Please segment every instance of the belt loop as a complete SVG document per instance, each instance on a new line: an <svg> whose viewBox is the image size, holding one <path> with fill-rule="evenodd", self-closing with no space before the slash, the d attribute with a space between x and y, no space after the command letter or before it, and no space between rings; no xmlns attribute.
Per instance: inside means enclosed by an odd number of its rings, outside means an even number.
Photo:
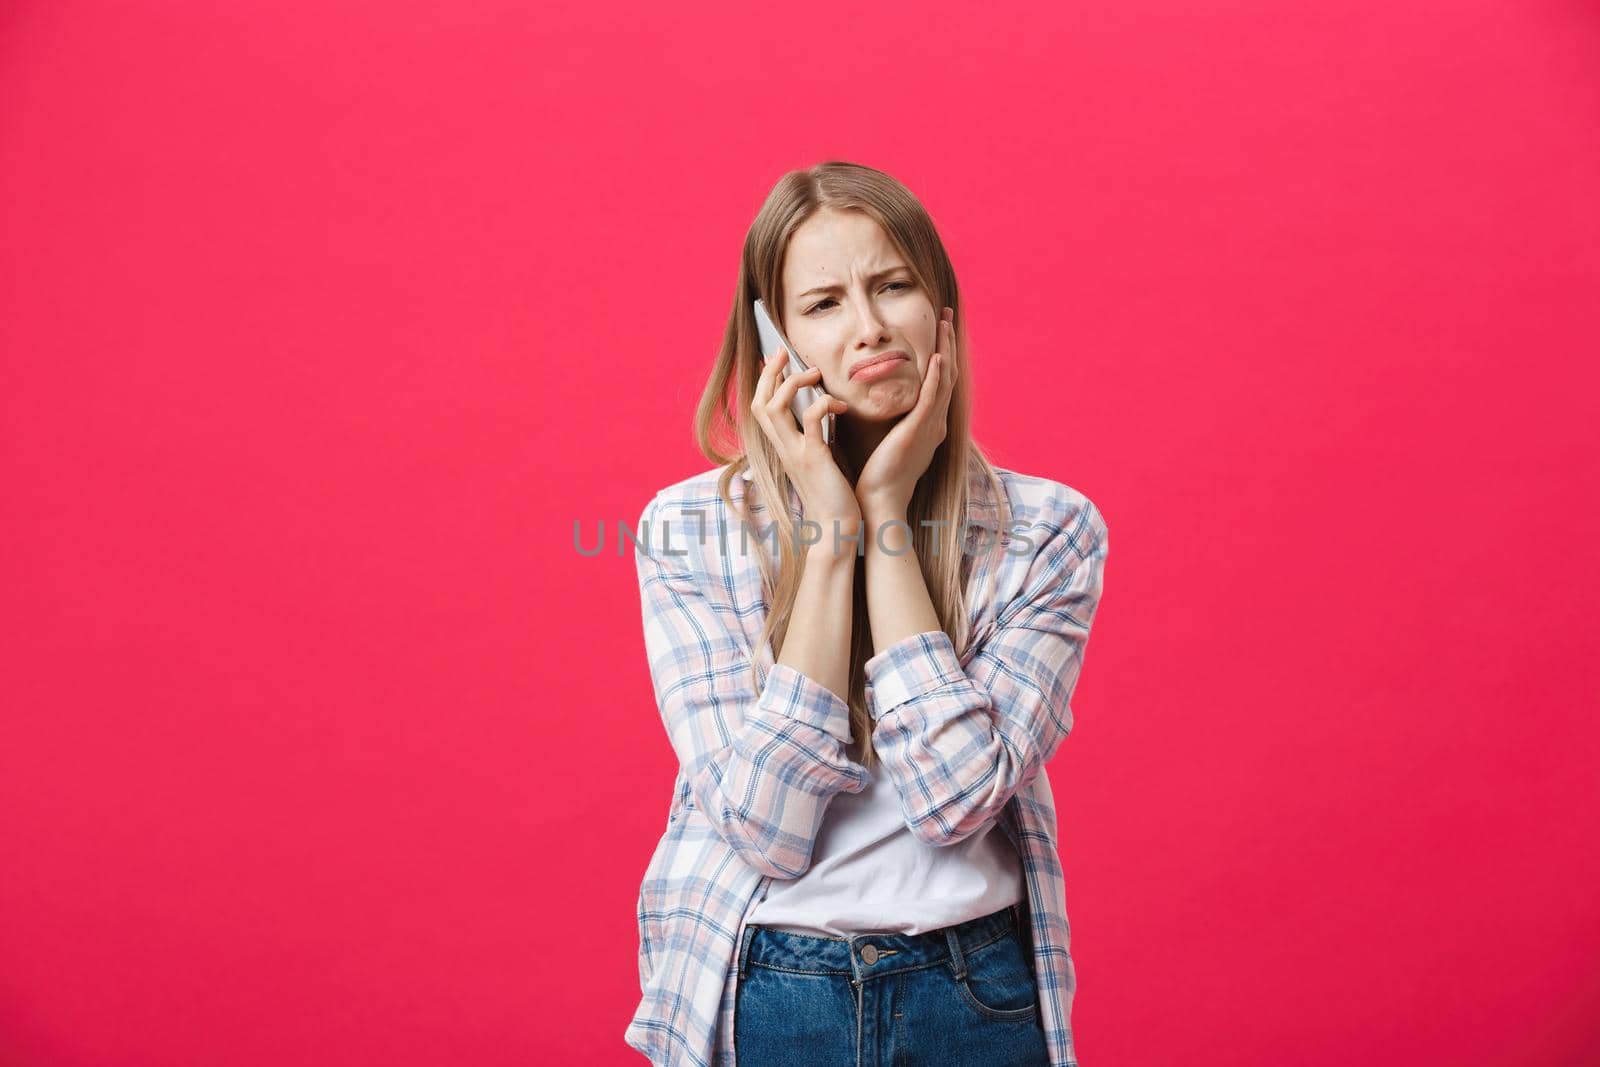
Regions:
<svg viewBox="0 0 1600 1067"><path fill-rule="evenodd" d="M741 937L738 958L738 975L740 982L746 978L748 969L749 946L757 928L756 924L746 924Z"/></svg>
<svg viewBox="0 0 1600 1067"><path fill-rule="evenodd" d="M954 976L957 981L964 980L967 972L964 956L955 927L951 926L945 930L949 948L950 962L954 972Z"/></svg>

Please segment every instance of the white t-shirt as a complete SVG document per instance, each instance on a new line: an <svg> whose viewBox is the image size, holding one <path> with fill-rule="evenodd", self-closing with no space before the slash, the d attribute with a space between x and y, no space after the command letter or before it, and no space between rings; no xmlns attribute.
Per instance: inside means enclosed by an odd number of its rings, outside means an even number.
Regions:
<svg viewBox="0 0 1600 1067"><path fill-rule="evenodd" d="M1003 830L994 821L953 845L937 847L918 841L904 824L898 791L879 766L872 769L867 787L859 793L838 793L829 801L815 843L811 866L797 879L771 879L765 896L754 904L746 921L815 936L842 937L864 932L922 933L977 918L1026 899L1021 860Z"/></svg>

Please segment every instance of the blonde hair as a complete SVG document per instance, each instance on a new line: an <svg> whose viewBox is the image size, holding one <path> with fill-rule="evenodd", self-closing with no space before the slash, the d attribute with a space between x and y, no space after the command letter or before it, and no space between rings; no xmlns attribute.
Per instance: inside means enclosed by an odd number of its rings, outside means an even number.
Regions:
<svg viewBox="0 0 1600 1067"><path fill-rule="evenodd" d="M766 551L757 553L769 610L760 641L781 650L798 588L803 561L789 508L790 482L778 454L749 413L762 363L752 302L762 298L782 329L782 262L793 232L819 210L858 211L876 219L936 308L948 306L955 310L958 379L949 404L946 436L916 486L907 511L914 546L941 627L960 653L969 638L965 590L972 558L965 549L971 479L986 485L999 514L986 541L1002 544L1011 525L1007 495L995 469L971 438L968 343L955 272L930 216L909 189L882 171L850 162L830 161L781 176L746 233L734 302L717 360L694 415L697 446L713 463L727 464L717 489L731 515L737 513L728 485L747 470L778 527L775 540L779 555L776 574ZM876 761L864 691L864 664L873 654L863 579L856 579L848 698L854 759L870 768ZM852 485L858 475L835 434L831 446L835 461ZM752 655L752 685L760 684Z"/></svg>

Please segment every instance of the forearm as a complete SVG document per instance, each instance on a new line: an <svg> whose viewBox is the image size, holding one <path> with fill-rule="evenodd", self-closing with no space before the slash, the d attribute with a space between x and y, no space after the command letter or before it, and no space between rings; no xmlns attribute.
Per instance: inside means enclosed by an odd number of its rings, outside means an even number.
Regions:
<svg viewBox="0 0 1600 1067"><path fill-rule="evenodd" d="M781 650L775 662L790 667L847 701L854 606L855 555L839 555L813 550L807 556Z"/></svg>
<svg viewBox="0 0 1600 1067"><path fill-rule="evenodd" d="M873 649L880 651L915 634L942 629L926 585L919 558L913 547L904 511L883 510L866 516L865 547L865 582Z"/></svg>

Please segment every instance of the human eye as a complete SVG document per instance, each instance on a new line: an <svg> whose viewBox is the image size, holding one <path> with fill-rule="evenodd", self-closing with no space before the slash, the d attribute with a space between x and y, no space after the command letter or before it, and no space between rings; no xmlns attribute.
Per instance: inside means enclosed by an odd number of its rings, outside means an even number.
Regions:
<svg viewBox="0 0 1600 1067"><path fill-rule="evenodd" d="M823 310L826 305L836 303L832 298L825 298L803 311L803 315L811 315L817 311ZM915 283L909 281L902 280L888 283L884 286L884 290L906 289L915 288Z"/></svg>

